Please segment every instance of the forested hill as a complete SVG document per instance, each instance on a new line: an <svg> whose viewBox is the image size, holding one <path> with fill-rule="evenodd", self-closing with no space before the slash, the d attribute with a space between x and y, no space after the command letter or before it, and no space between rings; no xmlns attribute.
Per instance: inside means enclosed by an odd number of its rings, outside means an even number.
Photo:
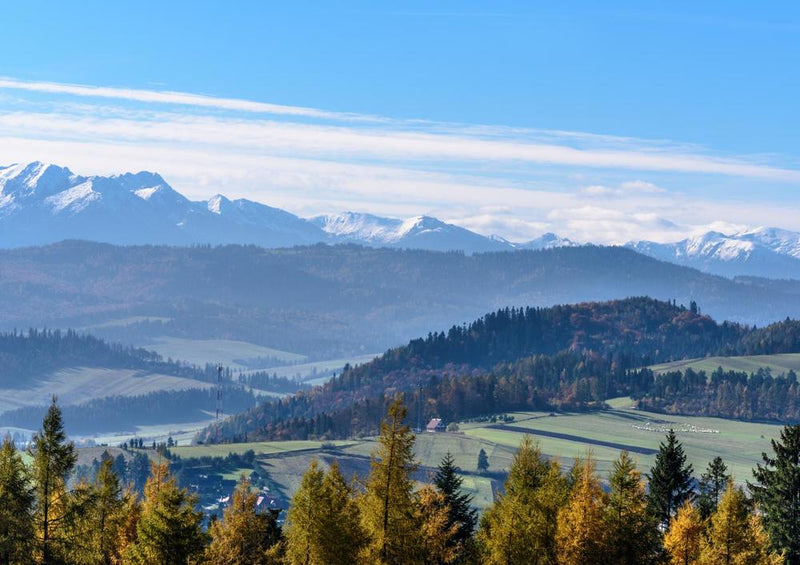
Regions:
<svg viewBox="0 0 800 565"><path fill-rule="evenodd" d="M552 355L561 351L591 351L605 355L620 355L635 358L637 363L658 362L667 358L700 357L712 352L722 355L732 354L739 348L739 342L748 332L746 327L726 322L718 324L708 316L699 315L695 305L688 309L682 305L641 297L598 303L584 303L543 308L506 308L489 314L467 325L453 327L447 332L430 333L426 338L412 340L408 345L391 350L360 370L368 371L415 367L435 368L450 364L464 364L488 369L500 362L506 362L533 355Z"/></svg>
<svg viewBox="0 0 800 565"><path fill-rule="evenodd" d="M69 330L41 330L31 329L26 332L16 332L0 333L0 388L25 388L33 381L59 369L79 366L130 369L140 369L164 374L184 376L201 379L209 379L217 374L207 375L207 370L164 361L156 353L142 349L112 344L92 336Z"/></svg>
<svg viewBox="0 0 800 565"><path fill-rule="evenodd" d="M426 417L464 418L512 410L566 407L579 410L620 394L645 395L654 387L653 374L632 370L651 363L705 356L800 351L800 324L789 320L760 329L725 322L719 323L701 314L693 302L689 307L643 297L599 303L589 303L540 309L502 309L465 326L455 326L446 333L434 333L388 352L372 362L346 370L322 387L268 404L231 419L225 430L229 439L244 437L294 438L312 435L334 437L375 432L387 393L405 392L413 411L422 407Z"/></svg>
<svg viewBox="0 0 800 565"><path fill-rule="evenodd" d="M141 344L155 337L238 340L321 359L340 358L383 350L438 329L473 320L486 313L510 305L540 306L617 299L645 295L686 304L696 300L711 317L762 326L789 316L800 318L800 281L775 281L754 278L731 280L653 259L628 249L590 246L533 251L464 254L322 245L289 249L264 249L253 246L196 247L185 248L137 246L123 247L76 241L43 247L0 251L0 330L18 327L79 327L110 341Z"/></svg>

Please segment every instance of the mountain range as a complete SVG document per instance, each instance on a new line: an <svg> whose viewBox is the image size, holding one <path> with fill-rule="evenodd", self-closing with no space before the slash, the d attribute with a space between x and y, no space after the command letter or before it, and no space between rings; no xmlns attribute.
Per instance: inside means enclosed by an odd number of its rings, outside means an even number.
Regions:
<svg viewBox="0 0 800 565"><path fill-rule="evenodd" d="M467 254L487 252L576 246L575 242L550 232L525 243L514 243L497 236L485 236L429 216L396 219L355 212L301 218L287 211L245 199L231 200L219 194L206 201L191 201L176 191L158 174L149 172L129 173L107 177L76 175L67 168L38 162L0 167L0 247L9 248L49 244L67 239L80 239L116 244L190 245L195 244L252 244L269 248L290 247L298 245L351 243L373 247L411 248L433 251L461 251ZM774 228L757 228L733 234L712 232L673 243L642 241L630 242L626 246L640 253L662 260L724 276L753 276L800 279L800 233Z"/></svg>

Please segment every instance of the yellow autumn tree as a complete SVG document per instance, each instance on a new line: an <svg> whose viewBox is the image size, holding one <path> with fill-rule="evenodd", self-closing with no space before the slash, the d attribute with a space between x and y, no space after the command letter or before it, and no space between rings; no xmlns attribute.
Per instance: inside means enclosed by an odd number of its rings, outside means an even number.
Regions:
<svg viewBox="0 0 800 565"><path fill-rule="evenodd" d="M707 535L701 542L699 565L779 565L784 561L782 556L770 550L758 516L752 514L743 491L734 485L732 480L728 480L726 488L709 523Z"/></svg>
<svg viewBox="0 0 800 565"><path fill-rule="evenodd" d="M699 511L687 500L679 509L675 518L671 521L669 529L664 538L664 547L668 554L670 565L696 565L700 556L701 542L703 537L704 527Z"/></svg>
<svg viewBox="0 0 800 565"><path fill-rule="evenodd" d="M478 533L478 542L482 551L482 563L489 565L525 564L530 565L552 565L556 563L556 536L558 512L567 501L569 489L567 481L561 472L557 461L548 461L542 456L539 444L525 434L513 459L505 485L505 491L483 515Z"/></svg>
<svg viewBox="0 0 800 565"><path fill-rule="evenodd" d="M417 519L421 526L421 562L425 565L446 565L456 562L462 547L452 543L459 531L460 524L450 522L450 508L446 501L445 496L429 485L425 485L418 493Z"/></svg>
<svg viewBox="0 0 800 565"><path fill-rule="evenodd" d="M222 520L212 522L209 532L212 542L206 550L206 562L210 565L278 565L281 561L279 550L280 528L277 523L277 512L270 510L261 513L257 509L258 492L252 492L250 483L243 475L233 494L232 504L224 511Z"/></svg>
<svg viewBox="0 0 800 565"><path fill-rule="evenodd" d="M576 463L577 482L573 487L568 504L559 512L556 536L558 563L562 565L602 565L608 563L605 541L606 533L604 521L605 503L605 496L595 473L595 464L590 454L585 461Z"/></svg>

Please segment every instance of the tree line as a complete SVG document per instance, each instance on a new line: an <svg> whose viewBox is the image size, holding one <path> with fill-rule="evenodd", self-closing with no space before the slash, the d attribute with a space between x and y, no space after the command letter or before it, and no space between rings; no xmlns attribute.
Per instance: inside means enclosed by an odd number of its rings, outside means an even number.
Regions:
<svg viewBox="0 0 800 565"><path fill-rule="evenodd" d="M502 309L465 326L455 326L446 333L440 332L388 351L369 363L345 369L323 386L264 404L226 421L220 428L220 436L225 442L245 437L271 439L341 438L376 433L386 400L396 392L405 392L412 413L453 420L518 410L545 409L583 410L601 407L604 400L624 394L639 398L658 398L660 392L667 390L666 402L673 402L683 391L663 388L664 379L640 368L658 362L711 355L743 355L800 351L800 323L788 320L759 329L725 322L718 324L695 308L643 297L599 303L588 303L547 308ZM769 418L757 408L741 416L756 419ZM205 431L204 441L213 440L210 430ZM691 405L686 404L684 413L692 414Z"/></svg>
<svg viewBox="0 0 800 565"><path fill-rule="evenodd" d="M258 510L258 495L243 476L222 516L204 529L202 514L195 509L196 497L178 486L166 460L154 460L141 497L115 474L113 459L105 458L92 482L84 480L70 487L66 479L76 462L75 447L65 439L61 411L53 402L30 449L30 466L7 438L0 448L0 564L76 564L353 565L531 564L536 565L650 564L697 565L737 564L754 565L800 564L800 426L787 426L754 471L754 482L745 490L735 484L721 458L715 458L696 482L679 440L671 430L660 445L653 468L645 478L628 452L621 452L603 489L590 453L564 472L558 460L547 459L531 436L524 436L511 464L505 487L479 519L450 455L445 456L430 484L416 485L412 478L415 469L414 436L405 422L407 410L398 396L387 408L368 476L348 483L335 462L326 469L313 460L290 503L283 526L278 520L280 510Z"/></svg>

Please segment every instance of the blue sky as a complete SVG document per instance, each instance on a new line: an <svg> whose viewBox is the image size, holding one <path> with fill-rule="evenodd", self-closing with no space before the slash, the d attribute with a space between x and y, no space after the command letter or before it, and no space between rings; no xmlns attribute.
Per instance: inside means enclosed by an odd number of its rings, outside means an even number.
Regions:
<svg viewBox="0 0 800 565"><path fill-rule="evenodd" d="M619 242L642 237L670 240L714 226L729 231L763 224L799 229L800 181L800 9L795 3L709 2L457 2L236 2L98 3L10 2L3 5L4 32L0 38L0 90L0 164L33 159L53 161L87 174L147 169L160 171L175 188L197 199L219 192L256 199L303 215L352 209L397 216L429 213L482 232L523 240L549 229L584 241ZM164 97L165 91L204 95L205 99ZM116 89L102 92L63 88L63 84ZM239 100L289 107L251 107Z"/></svg>

